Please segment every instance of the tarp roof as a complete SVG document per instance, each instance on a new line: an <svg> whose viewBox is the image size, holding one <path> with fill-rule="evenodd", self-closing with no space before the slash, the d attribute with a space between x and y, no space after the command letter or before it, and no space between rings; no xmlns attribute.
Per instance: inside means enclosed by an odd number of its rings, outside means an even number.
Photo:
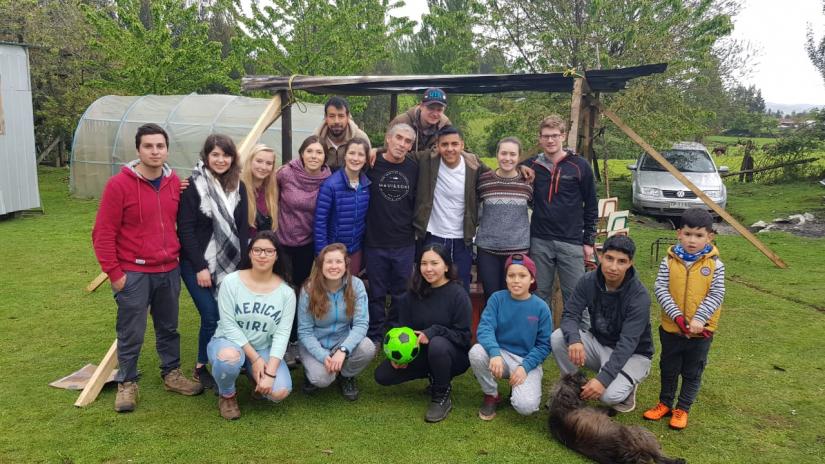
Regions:
<svg viewBox="0 0 825 464"><path fill-rule="evenodd" d="M299 76L288 77L274 76L248 76L242 79L243 90L289 90L302 90L317 94L360 95L374 95L400 93L418 93L429 87L440 87L450 94L483 94L522 91L558 92L569 93L573 91L574 76L561 73L541 73L537 74L482 74L460 75L415 75L393 76ZM586 71L586 79L593 92L615 92L626 88L628 81L636 78L664 72L667 67L667 63L660 63L626 68Z"/></svg>

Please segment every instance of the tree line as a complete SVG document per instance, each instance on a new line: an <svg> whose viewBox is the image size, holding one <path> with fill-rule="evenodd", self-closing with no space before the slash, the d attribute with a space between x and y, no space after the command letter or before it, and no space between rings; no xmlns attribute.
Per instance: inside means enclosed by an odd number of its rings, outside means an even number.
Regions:
<svg viewBox="0 0 825 464"><path fill-rule="evenodd" d="M634 81L626 91L602 96L607 105L622 115L639 133L655 144L695 139L736 126L757 133L769 124L759 90L736 84L751 57L746 46L730 38L737 0L428 0L429 11L418 23L391 15L403 5L399 0L278 0L254 1L244 9L241 0L198 2L179 0L0 0L0 40L29 43L37 138L41 147L58 134L68 140L85 108L101 95L240 93L240 77L253 74L312 75L497 73L582 71L668 62L668 72ZM549 112L569 113L570 95L525 93L489 96L450 96L448 114L466 133L468 147L484 156L492 152L496 140L505 135L517 135L530 145L535 143L536 122ZM350 98L354 116L374 141L380 141L389 115L389 96ZM639 152L619 131L609 126L596 146L614 156ZM415 105L417 96L401 96L398 108ZM322 101L324 97L300 94L304 101Z"/></svg>

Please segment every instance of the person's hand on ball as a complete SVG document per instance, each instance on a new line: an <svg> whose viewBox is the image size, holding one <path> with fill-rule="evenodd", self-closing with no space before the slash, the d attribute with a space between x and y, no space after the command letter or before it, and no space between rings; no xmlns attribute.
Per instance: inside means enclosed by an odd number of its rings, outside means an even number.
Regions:
<svg viewBox="0 0 825 464"><path fill-rule="evenodd" d="M527 377L527 372L522 366L518 366L513 373L511 373L509 381L510 386L513 387L521 385L525 381Z"/></svg>
<svg viewBox="0 0 825 464"><path fill-rule="evenodd" d="M588 381L582 388L580 397L584 400L590 400L599 399L604 392L605 388L601 382L595 378Z"/></svg>
<svg viewBox="0 0 825 464"><path fill-rule="evenodd" d="M586 358L584 347L582 342L578 342L572 344L568 346L568 355L571 362L575 365L579 367L584 366Z"/></svg>
<svg viewBox="0 0 825 464"><path fill-rule="evenodd" d="M500 379L503 377L504 369L504 364L502 356L495 356L490 359L489 363L489 367L492 374L496 379Z"/></svg>
<svg viewBox="0 0 825 464"><path fill-rule="evenodd" d="M408 365L406 364L398 364L391 360L390 361L391 366L395 369L404 369L408 367Z"/></svg>
<svg viewBox="0 0 825 464"><path fill-rule="evenodd" d="M419 344L427 344L429 343L429 339L425 333L421 331L415 331L416 335L417 335Z"/></svg>

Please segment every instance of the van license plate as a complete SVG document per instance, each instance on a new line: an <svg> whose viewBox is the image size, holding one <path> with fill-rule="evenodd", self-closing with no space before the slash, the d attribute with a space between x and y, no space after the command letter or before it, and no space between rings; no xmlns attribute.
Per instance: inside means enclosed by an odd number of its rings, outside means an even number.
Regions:
<svg viewBox="0 0 825 464"><path fill-rule="evenodd" d="M674 208L685 209L689 208L688 203L689 202L670 202L669 205L670 208Z"/></svg>

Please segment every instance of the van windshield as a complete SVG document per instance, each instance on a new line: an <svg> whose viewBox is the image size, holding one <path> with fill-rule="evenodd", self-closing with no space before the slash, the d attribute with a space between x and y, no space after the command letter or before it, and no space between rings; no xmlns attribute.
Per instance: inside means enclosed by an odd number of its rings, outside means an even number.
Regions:
<svg viewBox="0 0 825 464"><path fill-rule="evenodd" d="M681 172L716 172L715 168L709 156L706 152L699 150L673 150L662 152L662 155ZM643 157L640 170L645 171L665 171L665 169L653 158L646 154Z"/></svg>

